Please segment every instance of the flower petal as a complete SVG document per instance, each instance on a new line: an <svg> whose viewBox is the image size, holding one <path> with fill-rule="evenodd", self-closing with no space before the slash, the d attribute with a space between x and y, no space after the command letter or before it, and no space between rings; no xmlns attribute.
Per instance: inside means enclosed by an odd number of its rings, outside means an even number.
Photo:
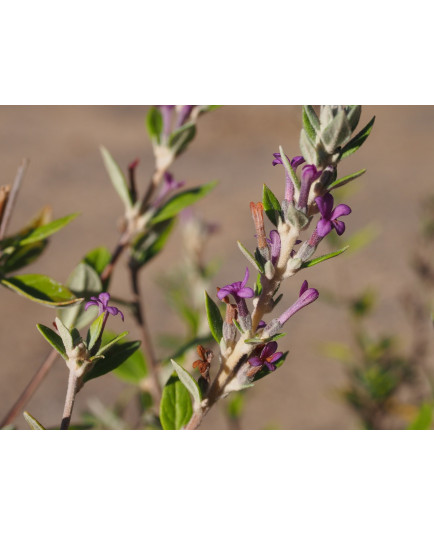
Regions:
<svg viewBox="0 0 434 536"><path fill-rule="evenodd" d="M263 349L260 356L262 360L271 356L276 352L278 346L276 341L272 341L272 342L267 343Z"/></svg>
<svg viewBox="0 0 434 536"><path fill-rule="evenodd" d="M108 303L110 299L110 294L106 292L104 292L99 294L98 301L106 308Z"/></svg>
<svg viewBox="0 0 434 536"><path fill-rule="evenodd" d="M241 283L241 288L245 287L245 285L246 285L249 278L249 272L248 267L246 267L246 271L245 276L242 282Z"/></svg>
<svg viewBox="0 0 434 536"><path fill-rule="evenodd" d="M331 219L333 220L339 218L339 217L351 214L352 210L351 209L348 205L344 204L339 204L333 211L331 215Z"/></svg>
<svg viewBox="0 0 434 536"><path fill-rule="evenodd" d="M251 365L256 367L257 366L262 366L263 364L262 360L258 357L251 357L248 361L250 364Z"/></svg>
<svg viewBox="0 0 434 536"><path fill-rule="evenodd" d="M340 237L345 231L345 223L341 221L337 220L333 220L332 224L336 230L337 233Z"/></svg>
<svg viewBox="0 0 434 536"><path fill-rule="evenodd" d="M221 300L222 300L231 293L231 291L228 286L224 287L222 287L217 293L217 297Z"/></svg>
<svg viewBox="0 0 434 536"><path fill-rule="evenodd" d="M299 297L303 294L304 294L305 291L308 290L308 284L307 280L305 280L302 285L300 289L299 296Z"/></svg>
<svg viewBox="0 0 434 536"><path fill-rule="evenodd" d="M265 364L267 367L271 372L276 370L276 366L273 364L270 363L266 361L265 360Z"/></svg>
<svg viewBox="0 0 434 536"><path fill-rule="evenodd" d="M277 352L269 358L268 357L267 362L272 363L274 363L278 361L283 355L283 353L281 352Z"/></svg>
<svg viewBox="0 0 434 536"><path fill-rule="evenodd" d="M244 287L237 292L237 296L241 298L250 298L254 297L254 290L249 287Z"/></svg>
<svg viewBox="0 0 434 536"><path fill-rule="evenodd" d="M324 237L331 232L332 228L332 226L331 222L327 219L322 218L324 219L319 220L319 221L316 228L317 233L319 237Z"/></svg>
<svg viewBox="0 0 434 536"><path fill-rule="evenodd" d="M323 217L323 218L330 219L331 213L333 209L334 200L332 195L330 193L326 193L323 197L316 197L315 200L320 212Z"/></svg>

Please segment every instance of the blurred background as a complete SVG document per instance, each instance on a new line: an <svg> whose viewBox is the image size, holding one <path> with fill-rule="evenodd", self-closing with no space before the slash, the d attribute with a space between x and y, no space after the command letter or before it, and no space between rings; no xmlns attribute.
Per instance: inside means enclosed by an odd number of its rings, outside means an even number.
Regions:
<svg viewBox="0 0 434 536"><path fill-rule="evenodd" d="M370 377L361 378L354 365L361 329L381 346L364 352L386 352L387 374L391 359L413 360L415 352L423 356L396 392L385 403L391 418L377 427L404 427L417 416L420 405L433 397L430 380L434 363L429 310L432 287L420 264L432 247L423 222L430 218L429 198L434 194L431 175L431 155L434 142L434 107L367 106L362 109L361 128L375 115L376 121L372 134L360 150L340 164L339 177L366 167L367 174L339 191L339 201L349 204L354 212L344 220L348 228L338 247L355 237L351 251L285 281L280 311L295 300L304 277L320 292L320 299L291 319L278 349L291 351L284 365L245 394L243 412L234 424L225 412L225 402L210 412L201 428L353 429L363 427L360 408L350 389L359 379L365 388ZM52 205L54 219L78 210L82 215L52 238L46 253L25 272L43 273L63 282L85 253L102 244L111 250L118 239L118 224L123 208L104 170L98 146L105 145L124 170L135 158L141 159L137 172L139 186L143 192L153 170L153 155L144 124L147 106L31 106L0 107L0 184L11 183L23 156L31 160L9 230L19 230L45 205ZM206 252L207 261L220 261L210 293L215 296L215 287L243 279L246 263L236 245L237 239L253 249L255 241L249 202L261 200L263 182L283 197L284 173L281 166L271 167L272 155L281 144L290 157L300 153L301 106L225 106L199 119L197 138L173 167L174 177L192 187L216 179L220 185L194 208L205 221L219 224L219 232L211 235ZM36 329L36 323L52 324L55 310L43 308L1 287L0 414L5 415L50 350ZM179 229L175 231L163 253L153 260L142 275L149 324L157 344L159 333L181 333L184 327L169 306L157 281L160 275L176 268L183 256ZM47 426L57 426L61 419L68 371L60 358L26 408ZM112 374L88 384L79 394L74 412L75 420L97 400L110 407L127 387ZM121 260L112 281L111 293L130 297L128 275ZM125 323L132 337L140 337L131 317ZM411 305L412 299L422 311L418 318ZM337 246L324 243L319 255ZM15 422L19 428L28 428L22 417ZM416 348L423 338L424 348ZM159 357L166 357L160 346Z"/></svg>

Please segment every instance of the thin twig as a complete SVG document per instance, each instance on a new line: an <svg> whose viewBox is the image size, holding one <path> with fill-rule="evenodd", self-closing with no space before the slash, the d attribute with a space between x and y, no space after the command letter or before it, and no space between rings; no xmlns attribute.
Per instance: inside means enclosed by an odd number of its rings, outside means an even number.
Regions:
<svg viewBox="0 0 434 536"><path fill-rule="evenodd" d="M37 371L20 396L0 424L0 429L12 423L16 417L22 410L28 402L42 381L46 376L57 358L57 352L53 349L48 355L41 366Z"/></svg>
<svg viewBox="0 0 434 536"><path fill-rule="evenodd" d="M60 430L68 430L70 424L71 418L72 413L76 395L78 390L78 378L74 370L70 370L67 390L62 421L61 423Z"/></svg>
<svg viewBox="0 0 434 536"><path fill-rule="evenodd" d="M130 266L130 277L131 285L134 297L134 316L141 330L144 349L150 373L150 377L152 384L153 397L156 405L158 406L162 391L160 386L158 374L159 366L152 343L146 319L145 312L141 297L140 285L138 280L139 270L136 268Z"/></svg>
<svg viewBox="0 0 434 536"><path fill-rule="evenodd" d="M15 203L24 175L29 164L29 159L25 158L22 163L18 169L12 188L10 192L0 227L0 240L2 240L6 233L12 214Z"/></svg>

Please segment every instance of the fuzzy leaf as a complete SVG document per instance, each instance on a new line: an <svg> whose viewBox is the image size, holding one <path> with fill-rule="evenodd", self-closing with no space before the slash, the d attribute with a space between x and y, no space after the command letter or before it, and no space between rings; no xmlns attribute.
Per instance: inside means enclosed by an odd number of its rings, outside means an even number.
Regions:
<svg viewBox="0 0 434 536"><path fill-rule="evenodd" d="M140 341L126 341L128 342L117 343L110 348L105 354L105 358L96 360L94 365L90 371L84 375L83 380L85 382L106 374L114 370L123 363L136 352L140 345Z"/></svg>
<svg viewBox="0 0 434 536"><path fill-rule="evenodd" d="M313 146L311 141L306 134L305 130L301 130L300 139L299 143L301 152L307 164L311 164L316 165L318 164L316 151L314 146Z"/></svg>
<svg viewBox="0 0 434 536"><path fill-rule="evenodd" d="M27 274L1 279L0 283L8 288L29 299L38 303L51 307L64 307L78 303L83 300L80 298L76 298L66 287L54 280L46 276L37 274Z"/></svg>
<svg viewBox="0 0 434 536"><path fill-rule="evenodd" d="M80 213L75 213L56 220L50 223L41 226L33 230L22 239L20 240L19 244L22 246L38 242L59 231L60 230L77 217Z"/></svg>
<svg viewBox="0 0 434 536"><path fill-rule="evenodd" d="M278 225L279 217L281 214L281 207L279 202L272 191L264 184L263 187L263 206L266 214L270 221L276 226Z"/></svg>
<svg viewBox="0 0 434 536"><path fill-rule="evenodd" d="M260 273L264 273L264 269L261 265L256 259L241 243L241 242L237 241L238 246L240 250L246 258L246 259L250 261L253 265Z"/></svg>
<svg viewBox="0 0 434 536"><path fill-rule="evenodd" d="M129 210L132 206L132 201L131 197L124 175L121 170L119 166L114 159L107 149L102 145L100 149L102 154L103 160L106 170L115 189L124 204L126 209Z"/></svg>
<svg viewBox="0 0 434 536"><path fill-rule="evenodd" d="M148 112L146 119L146 125L149 136L152 142L159 145L161 141L161 136L163 129L163 119L160 110L153 105Z"/></svg>
<svg viewBox="0 0 434 536"><path fill-rule="evenodd" d="M304 129L307 135L312 141L314 143L316 142L317 134L320 128L320 123L315 111L313 107L309 105L303 105L302 120Z"/></svg>
<svg viewBox="0 0 434 536"><path fill-rule="evenodd" d="M41 324L37 324L37 329L50 345L67 361L68 359L64 345L61 337L55 332L52 329Z"/></svg>
<svg viewBox="0 0 434 536"><path fill-rule="evenodd" d="M301 185L300 180L297 176L297 175L290 163L282 147L283 146L279 146L280 155L284 166L287 173L291 178L295 188L295 190L299 191Z"/></svg>
<svg viewBox="0 0 434 536"><path fill-rule="evenodd" d="M202 198L214 188L217 184L217 182L211 182L202 186L181 192L175 195L170 199L155 214L151 221L151 225L161 222L174 217L182 210L195 203Z"/></svg>
<svg viewBox="0 0 434 536"><path fill-rule="evenodd" d="M68 328L64 325L60 319L61 318L56 318L55 322L60 336L62 340L67 354L71 352L72 351L74 347L73 338Z"/></svg>
<svg viewBox="0 0 434 536"><path fill-rule="evenodd" d="M321 137L325 148L329 154L333 154L337 148L348 141L352 132L345 112L342 108L334 117L332 120L325 128L322 132Z"/></svg>
<svg viewBox="0 0 434 536"><path fill-rule="evenodd" d="M334 189L342 186L354 180L363 175L366 171L366 169L361 170L334 181L328 187L328 191L330 191Z"/></svg>
<svg viewBox="0 0 434 536"><path fill-rule="evenodd" d="M172 365L179 378L183 384L187 389L193 398L193 408L195 409L199 408L202 400L202 396L198 384L191 374L175 361L171 360Z"/></svg>
<svg viewBox="0 0 434 536"><path fill-rule="evenodd" d="M349 248L349 246L347 246L335 252L334 252L320 256L310 260L303 263L302 262L301 268L307 268L315 265L337 256L341 254Z"/></svg>
<svg viewBox="0 0 434 536"><path fill-rule="evenodd" d="M169 147L172 149L176 156L178 156L183 153L194 138L196 134L196 128L195 124L187 123L180 128L174 131L171 135L169 139Z"/></svg>
<svg viewBox="0 0 434 536"><path fill-rule="evenodd" d="M368 124L351 140L343 148L341 152L341 159L345 158L356 152L363 144L371 133L375 120L375 115Z"/></svg>
<svg viewBox="0 0 434 536"><path fill-rule="evenodd" d="M188 424L193 412L192 404L189 392L180 380L176 373L172 374L163 390L160 408L160 418L162 426L164 430L179 430Z"/></svg>
<svg viewBox="0 0 434 536"><path fill-rule="evenodd" d="M303 212L299 210L295 207L293 203L289 203L288 207L287 214L288 219L293 226L299 229L303 229L309 222L308 216Z"/></svg>
<svg viewBox="0 0 434 536"><path fill-rule="evenodd" d="M220 311L218 307L215 303L210 297L205 290L205 302L208 322L210 329L211 333L218 344L219 344L223 336L222 332L223 328L223 320Z"/></svg>
<svg viewBox="0 0 434 536"><path fill-rule="evenodd" d="M347 118L349 122L352 132L356 129L360 119L361 111L361 106L359 105L352 105L348 108L350 108L349 112L347 114Z"/></svg>
<svg viewBox="0 0 434 536"><path fill-rule="evenodd" d="M33 430L45 430L44 426L39 423L30 413L24 411L23 416L26 421Z"/></svg>
<svg viewBox="0 0 434 536"><path fill-rule="evenodd" d="M87 336L87 348L92 355L92 351L100 336L103 326L105 317L105 313L100 314L92 323L89 328Z"/></svg>

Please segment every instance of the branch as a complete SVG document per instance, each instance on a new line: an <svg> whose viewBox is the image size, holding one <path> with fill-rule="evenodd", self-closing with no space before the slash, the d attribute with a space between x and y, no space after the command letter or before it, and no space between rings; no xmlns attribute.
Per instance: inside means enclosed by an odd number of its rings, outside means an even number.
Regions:
<svg viewBox="0 0 434 536"><path fill-rule="evenodd" d="M29 159L24 159L22 163L18 169L11 191L10 191L3 217L1 222L0 229L0 240L4 239L12 214L13 210L16 200L24 175L29 164Z"/></svg>

